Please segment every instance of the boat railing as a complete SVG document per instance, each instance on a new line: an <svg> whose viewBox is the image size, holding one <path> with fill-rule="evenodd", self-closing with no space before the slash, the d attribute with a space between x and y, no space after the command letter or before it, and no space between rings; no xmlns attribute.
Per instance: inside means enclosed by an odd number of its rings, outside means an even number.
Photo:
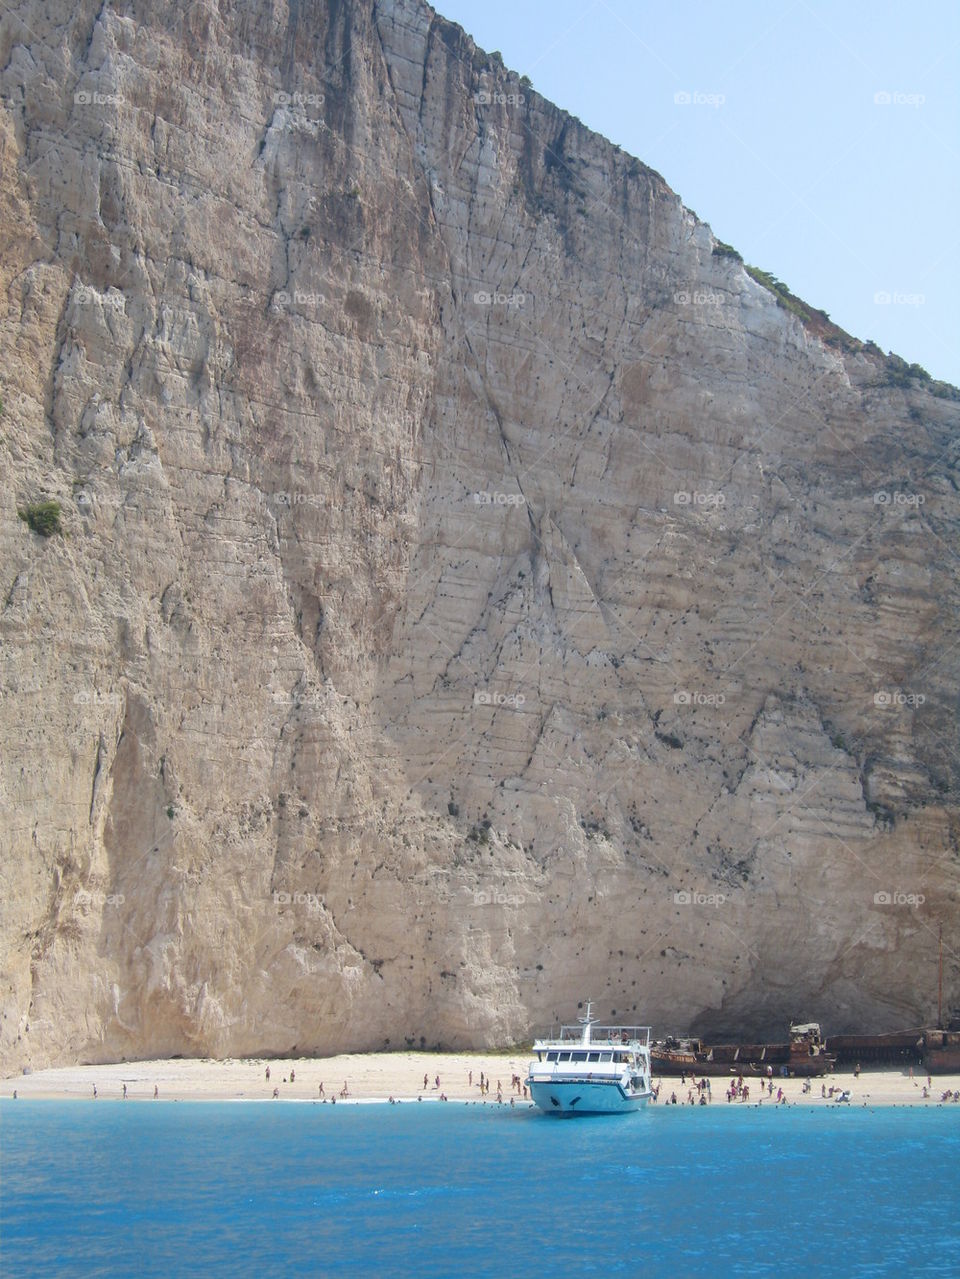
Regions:
<svg viewBox="0 0 960 1279"><path fill-rule="evenodd" d="M609 1026L590 1024L590 1047L600 1047L638 1045L643 1048L649 1048L651 1040L651 1026ZM543 1038L571 1045L582 1043L584 1027L580 1024L573 1026L560 1026L560 1032Z"/></svg>

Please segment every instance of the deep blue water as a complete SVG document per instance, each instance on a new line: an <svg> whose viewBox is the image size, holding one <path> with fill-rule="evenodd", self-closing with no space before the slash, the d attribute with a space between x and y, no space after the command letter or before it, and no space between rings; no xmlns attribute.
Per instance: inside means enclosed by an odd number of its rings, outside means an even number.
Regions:
<svg viewBox="0 0 960 1279"><path fill-rule="evenodd" d="M0 1102L0 1270L4 1276L95 1275L113 1276L278 1275L431 1277L613 1275L685 1276L840 1275L960 1275L960 1108L889 1110L653 1107L632 1116L556 1120L528 1111L457 1105L352 1106L28 1101Z"/></svg>

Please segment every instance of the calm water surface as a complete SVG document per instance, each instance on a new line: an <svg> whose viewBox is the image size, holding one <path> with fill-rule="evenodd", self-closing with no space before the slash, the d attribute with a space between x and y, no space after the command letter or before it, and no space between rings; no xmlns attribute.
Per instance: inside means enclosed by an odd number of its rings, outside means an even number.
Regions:
<svg viewBox="0 0 960 1279"><path fill-rule="evenodd" d="M631 1116L555 1120L531 1111L457 1105L349 1106L120 1102L29 1102L0 1102L0 1270L4 1276L93 1275L112 1276L279 1275L427 1277L625 1275L644 1269L649 1276L912 1275L960 1276L960 1109L902 1110L690 1108L654 1107Z"/></svg>

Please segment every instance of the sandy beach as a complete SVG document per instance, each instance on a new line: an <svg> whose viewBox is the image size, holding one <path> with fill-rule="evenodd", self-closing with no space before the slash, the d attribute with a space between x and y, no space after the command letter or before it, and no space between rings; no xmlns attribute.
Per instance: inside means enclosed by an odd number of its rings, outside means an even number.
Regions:
<svg viewBox="0 0 960 1279"><path fill-rule="evenodd" d="M96 1086L98 1100L120 1100L125 1092L129 1101L159 1100L166 1101L272 1101L276 1089L278 1101L320 1102L320 1084L328 1103L387 1101L438 1101L442 1093L451 1102L475 1101L496 1104L498 1081L502 1086L503 1104L529 1104L510 1086L513 1075L525 1078L529 1057L521 1052L506 1054L448 1054L426 1053L356 1054L322 1058L221 1060L157 1060L52 1068L0 1080L0 1097L29 1099L93 1100ZM960 1092L960 1075L933 1076L928 1099L922 1096L927 1077L916 1068L913 1076L898 1068L864 1071L856 1079L851 1069L811 1081L811 1092L803 1093L803 1079L774 1079L773 1098L764 1093L763 1105L775 1104L778 1087L783 1089L789 1104L829 1105L837 1103L821 1096L821 1088L850 1091L850 1105L870 1106L939 1105L944 1091ZM660 1105L675 1092L680 1103L687 1099L689 1085L676 1078L654 1076L654 1084L661 1083ZM712 1104L726 1105L727 1080L711 1079ZM760 1080L747 1080L752 1105L760 1099ZM481 1073L492 1081L489 1094L481 1099L479 1083Z"/></svg>

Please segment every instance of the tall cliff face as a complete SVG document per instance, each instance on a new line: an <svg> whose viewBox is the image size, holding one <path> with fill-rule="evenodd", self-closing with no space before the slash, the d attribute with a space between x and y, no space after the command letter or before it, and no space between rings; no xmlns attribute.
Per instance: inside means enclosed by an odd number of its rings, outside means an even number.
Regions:
<svg viewBox="0 0 960 1279"><path fill-rule="evenodd" d="M804 323L744 270L658 176L532 92L418 0L100 5L29 0L0 17L0 395L0 691L1 1059L6 1066L164 1054L229 1054L512 1042L589 994L612 1016L637 1013L660 1029L780 1031L790 1015L818 1017L832 1030L917 1024L935 1012L936 930L944 922L947 1005L960 996L957 956L958 406L822 324ZM42 497L60 501L64 532L45 539L17 515Z"/></svg>

